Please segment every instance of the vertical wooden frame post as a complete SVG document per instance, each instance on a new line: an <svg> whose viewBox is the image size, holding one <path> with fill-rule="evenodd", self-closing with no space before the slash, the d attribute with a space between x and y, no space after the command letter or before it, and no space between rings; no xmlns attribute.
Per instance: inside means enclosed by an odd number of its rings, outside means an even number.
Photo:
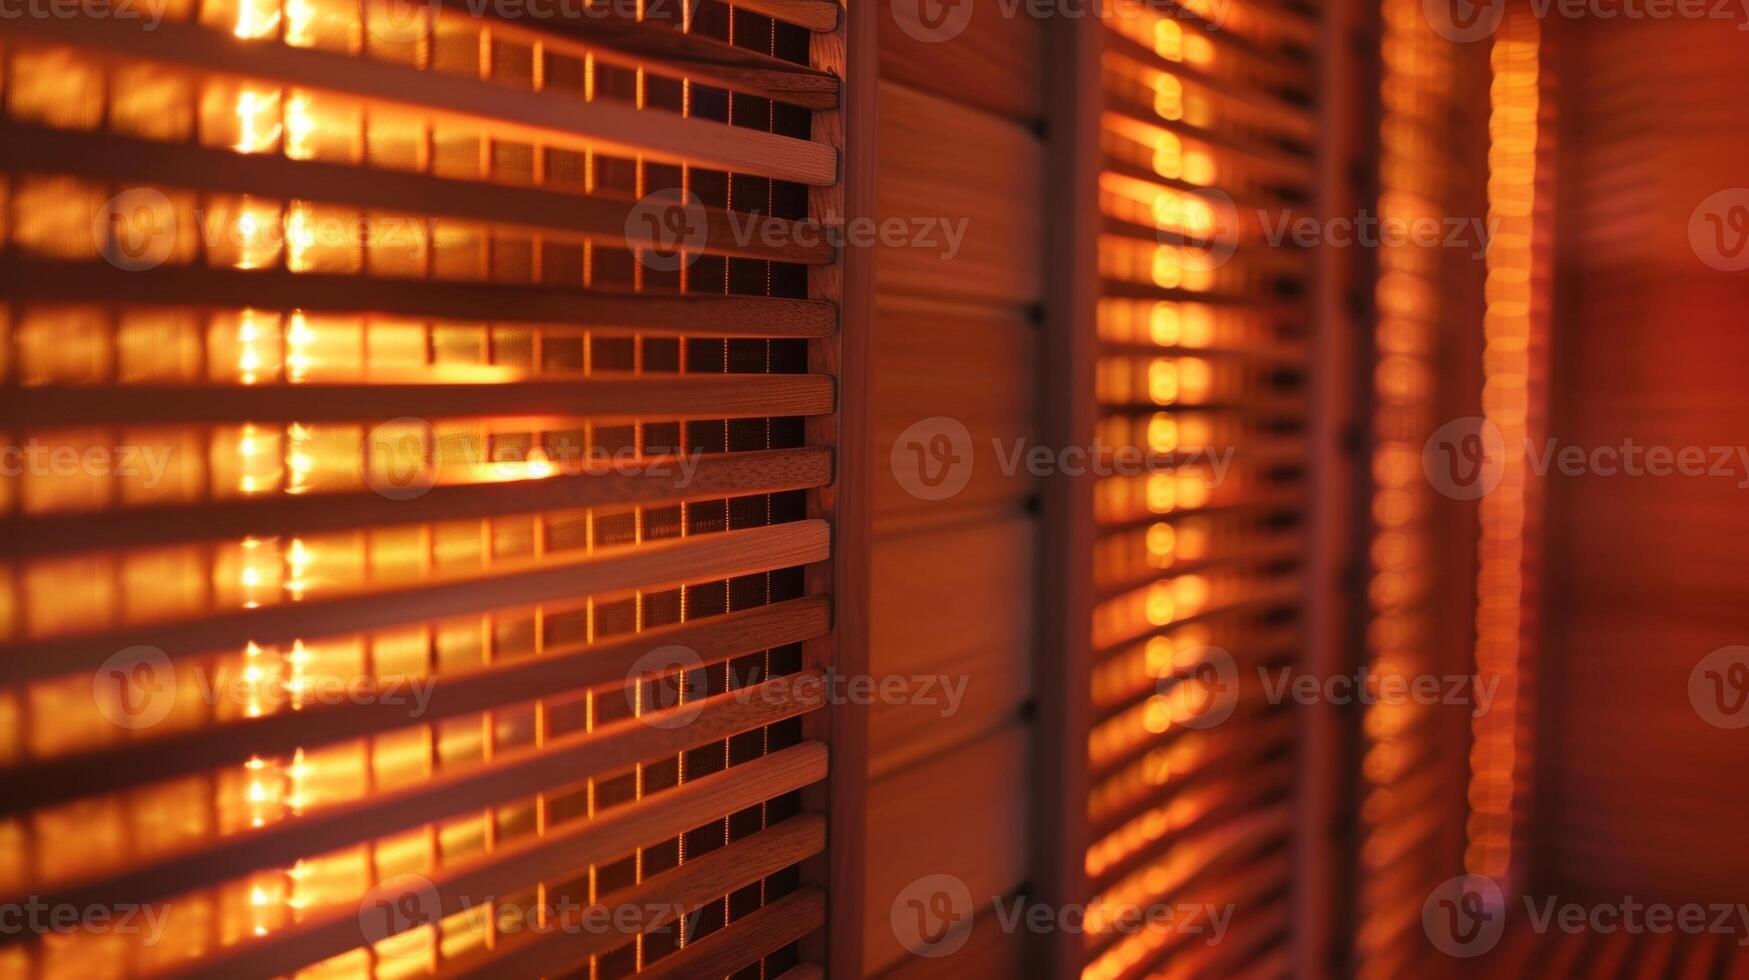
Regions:
<svg viewBox="0 0 1749 980"><path fill-rule="evenodd" d="M827 592L834 598L832 633L803 647L808 666L828 666L842 677L868 671L870 561L872 540L871 480L872 442L868 369L872 302L872 250L843 246L834 264L809 268L809 297L838 304L838 329L834 336L809 342L809 371L837 379L836 413L807 420L808 444L834 450L834 479L828 486L809 492L808 516L829 519L833 533L831 561L808 568L808 593ZM808 801L828 814L828 846L823 865L818 859L803 870L806 876L829 894L826 936L811 939L804 958L824 965L828 977L862 977L866 796L869 724L867 706L840 702L811 717L816 732L830 739L829 782ZM876 3L841 3L835 29L811 36L810 63L841 78L839 108L814 114L812 140L838 150L839 169L836 184L809 190L809 215L828 224L872 215L875 171L876 19L883 8Z"/></svg>
<svg viewBox="0 0 1749 980"><path fill-rule="evenodd" d="M1090 446L1096 423L1095 362L1098 283L1096 262L1101 103L1099 55L1103 25L1097 18L1059 16L1046 23L1045 185L1043 189L1045 239L1052 246L1044 252L1040 432L1046 446ZM1055 473L1041 483L1041 551L1034 676L1037 766L1032 795L1032 891L1034 900L1055 908L1088 902L1086 875L1088 778L1087 742L1090 720L1093 512L1093 477ZM1079 977L1085 958L1081 935L1064 929L1031 935L1032 948L1027 951L1034 976Z"/></svg>

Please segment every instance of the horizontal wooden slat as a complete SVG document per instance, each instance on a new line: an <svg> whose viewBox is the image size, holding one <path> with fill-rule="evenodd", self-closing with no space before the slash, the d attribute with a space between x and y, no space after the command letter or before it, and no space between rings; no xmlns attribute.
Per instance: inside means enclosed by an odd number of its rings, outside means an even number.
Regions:
<svg viewBox="0 0 1749 980"><path fill-rule="evenodd" d="M829 528L825 521L809 520L642 544L568 559L521 562L505 566L500 574L427 583L373 594L349 595L233 611L194 621L115 628L85 635L19 641L0 647L0 685L95 670L116 651L139 645L155 647L174 660L200 654L241 649L250 642L268 646L321 635L335 635L424 620L435 614L454 616L635 587L655 589L807 564L828 558Z"/></svg>
<svg viewBox="0 0 1749 980"><path fill-rule="evenodd" d="M548 18L538 21L539 28L523 27L524 21L495 13L492 5L485 6L486 20L477 19L473 13L482 6L475 0L439 0L444 8L441 19L487 27L494 41L513 40L577 58L589 56L602 63L615 64L731 90L741 94L774 99L810 109L825 110L838 107L839 81L835 76L803 64L783 60L753 48L736 46L705 34L679 30L671 23L656 19L631 19L604 5L581 16Z"/></svg>
<svg viewBox="0 0 1749 980"><path fill-rule="evenodd" d="M670 756L811 711L823 704L824 672L814 671L809 685L797 686L795 677L774 679L746 690L731 692L557 739L539 748L496 758L488 763L438 775L422 783L321 809L128 867L120 871L53 889L58 899L79 908L113 907L131 902L148 902L211 886L409 828L632 767L636 763Z"/></svg>
<svg viewBox="0 0 1749 980"><path fill-rule="evenodd" d="M110 19L22 18L8 23L13 34L80 46L86 50L182 66L211 75L280 83L427 111L435 117L488 129L493 136L671 163L683 163L821 186L837 180L837 152L829 146L752 129L637 108L608 100L585 101L547 93L512 93L487 82L323 51L267 42L239 42L189 24L163 23L147 32L131 21Z"/></svg>
<svg viewBox="0 0 1749 980"><path fill-rule="evenodd" d="M830 601L825 595L815 595L594 643L574 644L474 671L425 679L431 688L423 712L412 716L412 696L403 685L393 702L377 698L314 705L302 710L244 719L23 764L0 771L11 789L0 797L0 818L101 792L111 792L246 761L253 756L270 757L500 707L566 691L577 691L624 681L641 657L661 647L677 645L691 650L707 666L734 656L819 637L830 627Z"/></svg>
<svg viewBox="0 0 1749 980"><path fill-rule="evenodd" d="M396 170L288 158L278 154L242 154L222 149L8 123L0 125L0 169L73 176L128 186L147 184L283 200L305 200L325 205L489 223L497 228L557 234L620 248L651 245L646 222L635 220L638 200L448 178ZM705 224L704 252L738 257L815 265L833 262L834 249L818 232L800 228L796 222L756 215L738 215L700 205L698 211ZM397 217L397 226L377 234L398 234L411 244L422 241ZM207 235L209 228L170 225L174 235Z"/></svg>
<svg viewBox="0 0 1749 980"><path fill-rule="evenodd" d="M365 527L467 519L594 506L636 504L729 497L819 487L831 482L833 452L820 447L700 456L691 477L678 486L680 459L656 456L631 472L565 474L543 479L436 486L417 498L391 499L375 493L281 495L170 506L14 516L0 520L0 535L6 553L15 557L244 537L289 537Z"/></svg>
<svg viewBox="0 0 1749 980"><path fill-rule="evenodd" d="M804 814L710 852L607 897L580 911L579 919L621 908L684 907L688 913L821 852L826 841L826 821L820 814ZM444 966L440 976L489 980L501 977L559 976L593 956L628 942L630 936L606 931L569 934L558 927L543 933L528 933L499 941L495 948Z"/></svg>
<svg viewBox="0 0 1749 980"><path fill-rule="evenodd" d="M708 419L829 414L834 408L834 380L824 375L686 375L522 381L505 383L422 384L323 383L258 385L162 385L13 387L0 389L0 416L13 426L67 426L94 423L307 423L370 421L408 417L442 419L492 416L537 419Z"/></svg>
<svg viewBox="0 0 1749 980"><path fill-rule="evenodd" d="M431 876L445 917L479 905L486 898L506 895L548 878L626 856L639 846L649 846L725 815L818 782L827 775L828 752L824 742L810 741L619 807L596 818L551 830L544 836L528 838ZM225 949L173 976L222 980L239 976L277 976L366 944L356 907L349 905L314 915L282 931Z"/></svg>
<svg viewBox="0 0 1749 980"><path fill-rule="evenodd" d="M839 16L839 5L831 0L736 0L736 8L771 17L778 20L804 27L815 33L827 33L836 29Z"/></svg>
<svg viewBox="0 0 1749 980"><path fill-rule="evenodd" d="M637 976L654 980L693 980L732 974L820 928L825 922L826 896L822 889L808 886L756 911L639 971Z"/></svg>
<svg viewBox="0 0 1749 980"><path fill-rule="evenodd" d="M160 303L228 309L295 309L310 313L375 313L448 320L616 329L649 334L771 338L831 336L836 330L836 308L823 301L712 294L625 293L497 283L488 284L206 267L160 266L152 270L126 271L108 263L43 261L9 256L0 258L0 293L19 300L108 301L118 303Z"/></svg>

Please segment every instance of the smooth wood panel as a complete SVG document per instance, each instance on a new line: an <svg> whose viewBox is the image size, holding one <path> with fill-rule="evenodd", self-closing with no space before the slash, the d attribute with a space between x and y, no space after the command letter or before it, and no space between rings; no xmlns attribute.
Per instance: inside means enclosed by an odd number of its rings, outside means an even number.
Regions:
<svg viewBox="0 0 1749 980"><path fill-rule="evenodd" d="M968 509L985 509L1018 501L1034 489L1038 480L1019 468L1009 475L1002 464L1017 439L1031 446L1036 438L1037 329L1021 316L969 306L951 307L883 297L877 309L874 351L874 478L876 527L884 531L916 522L944 523L961 520ZM972 470L963 490L944 500L922 500L907 491L895 476L895 467L915 462L902 445L895 464L893 448L911 425L937 416L958 420L972 437Z"/></svg>
<svg viewBox="0 0 1749 980"><path fill-rule="evenodd" d="M1042 65L1044 58L1045 26L1026 14L1021 0L986 0L949 7L947 23L951 24L959 9L970 8L971 14L961 34L941 42L912 36L890 14L882 18L880 37L880 64L882 78L950 99L956 102L1027 122L1042 117ZM917 5L925 0L895 0L894 7L901 3ZM1017 11L1016 16L1006 16L1011 7Z"/></svg>
<svg viewBox="0 0 1749 980"><path fill-rule="evenodd" d="M1749 353L1742 312L1749 304L1749 279L1705 266L1690 239L1691 224L1711 232L1696 210L1713 193L1742 185L1749 158L1739 94L1749 79L1738 32L1722 22L1673 20L1631 25L1591 21L1562 26L1562 77L1585 82L1562 87L1555 309L1551 432L1562 447L1621 449L1630 438L1646 461L1647 448L1722 447L1721 474L1693 475L1549 474L1545 572L1549 611L1537 707L1542 738L1533 811L1534 872L1556 888L1671 902L1738 901L1749 867L1738 820L1719 818L1749 806L1749 737L1705 722L1689 694L1690 674L1713 649L1749 642L1749 554L1740 546L1749 532L1749 461L1739 456L1749 404L1741 373Z"/></svg>
<svg viewBox="0 0 1749 980"><path fill-rule="evenodd" d="M879 172L876 213L883 219L964 222L965 238L950 258L937 233L935 245L880 246L876 263L877 290L884 296L929 296L1024 308L1039 301L1042 175L1043 151L1031 129L900 84L883 81L880 88Z"/></svg>
<svg viewBox="0 0 1749 980"><path fill-rule="evenodd" d="M902 890L920 877L950 873L966 883L977 915L992 914L992 900L1013 893L1025 879L1028 830L1026 823L1030 742L1026 725L1017 724L872 783L869 789L868 852L865 937L868 973L873 975L907 956L892 927L891 911Z"/></svg>
<svg viewBox="0 0 1749 980"><path fill-rule="evenodd" d="M874 610L870 665L876 676L944 675L964 696L950 715L948 704L876 704L871 710L871 768L876 778L1015 719L1031 692L1031 628L1022 613L1033 606L1034 523L1022 516L972 522L931 533L877 537L874 553ZM948 695L938 686L929 694L944 703Z"/></svg>

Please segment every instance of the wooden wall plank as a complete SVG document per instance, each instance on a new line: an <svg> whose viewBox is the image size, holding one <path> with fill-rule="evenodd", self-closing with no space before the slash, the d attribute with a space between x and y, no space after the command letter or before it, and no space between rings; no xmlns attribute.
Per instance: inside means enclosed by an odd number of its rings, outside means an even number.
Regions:
<svg viewBox="0 0 1749 980"><path fill-rule="evenodd" d="M1033 523L1023 517L1012 517L986 522L970 523L937 532L876 539L873 572L873 624L870 655L871 670L878 676L945 675L946 683L963 685L963 698L950 715L948 704L876 704L871 711L871 769L876 777L987 731L1016 716L1031 692L1029 622L1018 613L1032 607ZM947 696L938 689L931 698L945 703Z"/></svg>
<svg viewBox="0 0 1749 980"><path fill-rule="evenodd" d="M907 956L892 926L891 911L901 892L916 879L933 874L951 874L965 883L977 914L989 914L993 899L1014 893L1025 877L1028 829L1023 814L1027 813L1029 735L1025 724L1014 724L987 737L875 782L869 787L868 850L865 915L868 974L877 973ZM958 814L966 819L943 819Z"/></svg>
<svg viewBox="0 0 1749 980"><path fill-rule="evenodd" d="M880 86L879 161L876 213L884 219L964 221L965 237L951 257L933 245L880 246L876 262L876 281L878 293L975 299L994 305L1025 307L1038 303L1043 151L1036 136L1026 127L884 79Z"/></svg>

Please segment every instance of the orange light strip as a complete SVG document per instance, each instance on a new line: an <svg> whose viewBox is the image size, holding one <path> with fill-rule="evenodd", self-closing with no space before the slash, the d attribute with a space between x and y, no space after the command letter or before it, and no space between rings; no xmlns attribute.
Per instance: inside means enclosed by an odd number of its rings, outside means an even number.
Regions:
<svg viewBox="0 0 1749 980"><path fill-rule="evenodd" d="M1518 736L1519 666L1527 654L1522 619L1529 477L1523 453L1510 451L1525 444L1530 432L1532 357L1535 348L1533 242L1537 168L1540 28L1533 16L1509 15L1496 36L1491 55L1492 69L1489 166L1489 224L1496 232L1487 255L1482 406L1485 419L1498 428L1506 448L1499 486L1480 500L1475 663L1479 678L1500 678L1492 710L1473 719L1466 871L1508 881L1514 877L1514 783L1524 763Z"/></svg>

